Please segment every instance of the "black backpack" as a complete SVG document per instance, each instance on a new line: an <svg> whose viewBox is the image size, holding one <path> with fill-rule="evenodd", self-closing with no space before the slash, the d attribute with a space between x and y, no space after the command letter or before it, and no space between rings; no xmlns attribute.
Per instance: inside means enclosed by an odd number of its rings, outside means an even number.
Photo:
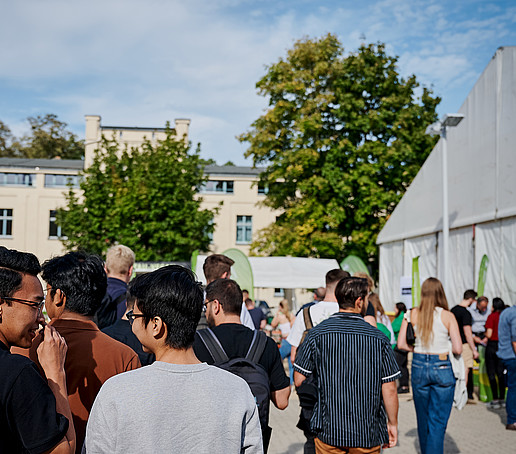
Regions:
<svg viewBox="0 0 516 454"><path fill-rule="evenodd" d="M110 326L116 322L117 317L117 308L118 304L123 302L126 298L126 293L124 292L114 299L107 293L105 295L100 306L95 315L94 320L100 330L106 327Z"/></svg>
<svg viewBox="0 0 516 454"><path fill-rule="evenodd" d="M258 363L264 351L267 340L266 334L255 329L251 344L245 357L238 357L229 359L218 339L211 329L207 328L202 330L196 331L212 357L214 361L214 365L220 368L228 371L242 378L247 382L256 401L258 408L264 446L265 450L270 438L270 429L268 425L269 415L270 389L269 378L267 373L263 366Z"/></svg>

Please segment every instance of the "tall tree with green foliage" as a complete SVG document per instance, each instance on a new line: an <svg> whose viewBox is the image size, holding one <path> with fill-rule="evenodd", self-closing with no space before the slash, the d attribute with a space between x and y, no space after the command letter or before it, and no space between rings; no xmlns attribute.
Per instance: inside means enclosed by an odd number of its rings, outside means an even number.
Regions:
<svg viewBox="0 0 516 454"><path fill-rule="evenodd" d="M58 210L57 221L67 236L63 241L67 249L81 249L101 254L110 246L116 243L125 244L133 250L140 261L188 261L194 249L207 250L210 243L209 235L213 230L212 220L214 212L200 209L201 200L197 195L197 189L206 179L204 175L204 162L200 157L200 150L191 151L189 145L177 139L167 123L166 138L154 145L147 140L140 149L120 150L119 143L104 140L101 149L97 151L92 165L84 171L79 194L71 188L68 193L66 208Z"/></svg>
<svg viewBox="0 0 516 454"><path fill-rule="evenodd" d="M436 140L424 134L426 126L437 119L436 107L441 100L425 87L421 89L414 75L404 79L398 72L397 57L387 55L384 44L361 45L357 51L346 55L337 37L331 34L318 39L304 39L296 42L285 58L268 67L266 75L257 83L258 92L269 99L269 109L253 123L251 129L238 138L250 144L245 157L252 157L255 165L266 166L260 176L260 183L269 187L264 204L272 208L285 210L276 222L260 232L258 238L252 245L252 252L261 255L283 255L342 258L349 254L357 255L375 267L377 256L376 237L430 152Z"/></svg>
<svg viewBox="0 0 516 454"><path fill-rule="evenodd" d="M47 114L43 116L30 117L26 118L30 126L30 133L25 135L18 139L13 137L6 125L0 121L0 157L31 158L40 158L51 159L57 157L64 159L81 159L84 155L84 142L78 139L76 135L67 130L67 123L58 120L57 116L53 114Z"/></svg>

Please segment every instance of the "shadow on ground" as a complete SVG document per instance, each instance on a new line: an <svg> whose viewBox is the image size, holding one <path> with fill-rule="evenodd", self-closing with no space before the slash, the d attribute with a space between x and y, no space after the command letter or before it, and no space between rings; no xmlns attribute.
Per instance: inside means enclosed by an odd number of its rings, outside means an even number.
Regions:
<svg viewBox="0 0 516 454"><path fill-rule="evenodd" d="M447 454L458 454L461 452L453 438L449 435L445 433L444 449ZM414 453L420 454L421 452L419 445L417 430L415 428L406 432L405 435L407 437L413 438ZM398 442L398 446L402 446L399 444Z"/></svg>

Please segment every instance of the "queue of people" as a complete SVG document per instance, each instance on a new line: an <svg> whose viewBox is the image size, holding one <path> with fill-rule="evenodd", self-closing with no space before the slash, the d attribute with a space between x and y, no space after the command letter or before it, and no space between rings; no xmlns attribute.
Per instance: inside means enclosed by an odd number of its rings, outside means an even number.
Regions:
<svg viewBox="0 0 516 454"><path fill-rule="evenodd" d="M398 302L394 319L388 318L370 279L338 269L328 271L324 288L317 289L314 300L293 314L286 299L282 301L270 324L281 332L281 345L262 332L265 320L248 296L231 277L232 259L216 253L206 258L203 269L208 284L204 289L190 270L173 264L131 279L135 256L129 248L119 245L109 249L105 264L97 256L75 251L46 261L41 267L35 255L0 247L0 452L72 452L101 453L162 452L267 453L272 431L268 424L270 403L281 410L287 408L293 383L298 394L301 409L298 425L306 437L304 453L377 453L398 443L398 394L412 390L417 418L419 444L423 453L443 453L445 432L460 381L466 382L467 375L458 380L456 368L464 361L463 373L484 347L494 409L506 403L508 430L516 430L516 307L507 308L500 298L493 298L492 313L488 311L488 299L468 289L461 303L451 310L439 279L429 278L421 285L421 305L410 310ZM408 352L413 352L409 387ZM290 379L281 361L288 358ZM99 326L108 319L115 321L101 330ZM50 321L43 317L43 306Z"/></svg>

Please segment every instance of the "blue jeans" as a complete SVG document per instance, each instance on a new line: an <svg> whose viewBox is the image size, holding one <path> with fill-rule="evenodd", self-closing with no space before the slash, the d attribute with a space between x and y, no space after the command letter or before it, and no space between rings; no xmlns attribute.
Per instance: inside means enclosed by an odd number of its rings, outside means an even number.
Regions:
<svg viewBox="0 0 516 454"><path fill-rule="evenodd" d="M292 386L293 382L293 367L291 359L291 344L289 343L284 339L282 339L279 351L282 361L286 358L288 358L289 371L290 379L290 383Z"/></svg>
<svg viewBox="0 0 516 454"><path fill-rule="evenodd" d="M443 454L445 432L453 403L456 379L455 379L449 359L440 360L438 355L418 354L414 352L412 364L412 387L417 419L419 441L422 454Z"/></svg>
<svg viewBox="0 0 516 454"><path fill-rule="evenodd" d="M503 359L503 363L507 371L507 388L506 404L507 420L507 424L511 424L516 423L516 359Z"/></svg>

